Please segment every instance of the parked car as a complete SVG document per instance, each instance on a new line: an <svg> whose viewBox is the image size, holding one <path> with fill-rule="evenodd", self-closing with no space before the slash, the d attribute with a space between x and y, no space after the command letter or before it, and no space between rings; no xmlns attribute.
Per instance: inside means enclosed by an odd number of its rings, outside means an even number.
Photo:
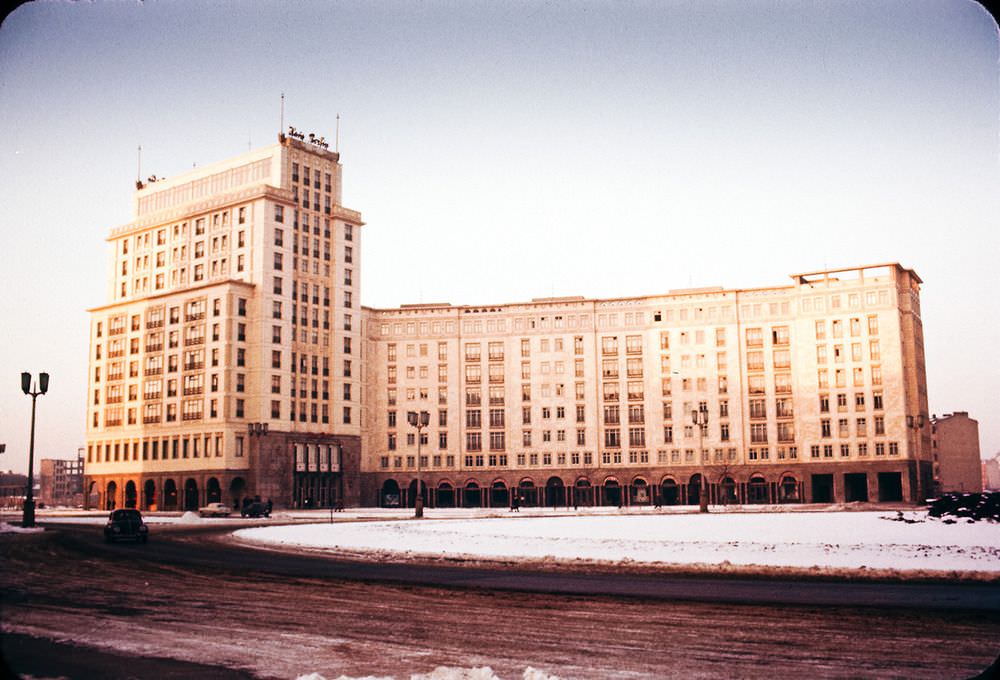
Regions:
<svg viewBox="0 0 1000 680"><path fill-rule="evenodd" d="M202 517L228 517L231 513L231 508L226 504L219 502L212 502L199 509L199 515Z"/></svg>
<svg viewBox="0 0 1000 680"><path fill-rule="evenodd" d="M256 501L244 506L241 510L241 516L254 518L265 517L269 517L270 513L266 504L259 501Z"/></svg>
<svg viewBox="0 0 1000 680"><path fill-rule="evenodd" d="M148 526L143 522L140 512L135 509L128 508L113 510L110 514L104 530L105 540L110 543L119 540L132 540L142 543L146 543L148 539Z"/></svg>

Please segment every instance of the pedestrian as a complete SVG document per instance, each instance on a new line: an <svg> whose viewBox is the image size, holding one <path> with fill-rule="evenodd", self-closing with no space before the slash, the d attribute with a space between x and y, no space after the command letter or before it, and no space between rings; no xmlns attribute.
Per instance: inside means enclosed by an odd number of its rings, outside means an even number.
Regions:
<svg viewBox="0 0 1000 680"><path fill-rule="evenodd" d="M271 500L272 499L268 498L266 504L266 508L265 515L266 517L270 517L273 505Z"/></svg>
<svg viewBox="0 0 1000 680"><path fill-rule="evenodd" d="M519 512L520 498L520 494L512 494L512 501L511 510L514 512Z"/></svg>

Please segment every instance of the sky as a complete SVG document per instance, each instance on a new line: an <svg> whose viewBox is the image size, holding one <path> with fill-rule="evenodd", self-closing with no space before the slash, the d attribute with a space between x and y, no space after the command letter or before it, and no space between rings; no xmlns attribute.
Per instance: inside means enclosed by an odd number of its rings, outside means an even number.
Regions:
<svg viewBox="0 0 1000 680"><path fill-rule="evenodd" d="M0 469L26 470L31 400L20 392L19 372L50 372L50 391L39 399L35 457L73 457L84 441L89 308L107 303L108 233L129 221L140 144L142 175L169 176L275 142L285 93L284 123L333 140L339 113L344 204L364 215L361 302L379 308L415 302L502 303L554 295L605 297L656 294L683 287L785 285L793 273L896 261L920 274L930 412L967 411L979 421L982 455L1000 452L1000 308L991 278L998 252L1000 76L997 25L981 6L968 0L832 2L609 2L298 2L146 1L23 4L0 24L0 175L0 320L0 444Z"/></svg>

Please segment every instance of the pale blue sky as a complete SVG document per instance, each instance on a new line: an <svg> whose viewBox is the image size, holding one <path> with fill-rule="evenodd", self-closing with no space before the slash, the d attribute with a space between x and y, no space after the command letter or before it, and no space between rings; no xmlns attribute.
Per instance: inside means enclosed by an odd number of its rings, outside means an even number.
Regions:
<svg viewBox="0 0 1000 680"><path fill-rule="evenodd" d="M921 274L931 412L966 410L980 421L983 455L1000 450L1000 329L993 271L998 252L998 45L996 24L975 2L733 2L155 2L34 3L20 7L0 26L0 194L1 318L12 321L0 336L0 441L8 443L0 468L25 469L30 401L19 392L19 371L50 371L52 391L40 399L36 457L70 457L84 440L87 308L104 303L108 229L129 221L137 145L143 144L143 174L171 175L275 141L281 91L286 95L286 123L333 139L335 115L340 112L345 204L365 217L362 302L377 307L417 301L508 302L546 295L643 295L689 286L746 287L788 283L788 273L897 260Z"/></svg>

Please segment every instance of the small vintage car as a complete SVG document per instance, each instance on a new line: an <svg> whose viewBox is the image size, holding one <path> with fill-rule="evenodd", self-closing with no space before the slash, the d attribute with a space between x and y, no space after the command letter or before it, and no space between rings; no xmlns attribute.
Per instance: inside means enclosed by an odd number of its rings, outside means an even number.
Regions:
<svg viewBox="0 0 1000 680"><path fill-rule="evenodd" d="M259 501L256 501L244 506L241 510L241 516L253 518L270 517L270 512L265 504Z"/></svg>
<svg viewBox="0 0 1000 680"><path fill-rule="evenodd" d="M212 502L203 507L199 508L198 512L201 517L228 517L232 511L228 505L220 502Z"/></svg>
<svg viewBox="0 0 1000 680"><path fill-rule="evenodd" d="M146 543L148 539L148 527L143 521L140 513L137 509L126 508L113 510L110 514L104 530L105 541L110 543L120 540L131 540L142 543Z"/></svg>

